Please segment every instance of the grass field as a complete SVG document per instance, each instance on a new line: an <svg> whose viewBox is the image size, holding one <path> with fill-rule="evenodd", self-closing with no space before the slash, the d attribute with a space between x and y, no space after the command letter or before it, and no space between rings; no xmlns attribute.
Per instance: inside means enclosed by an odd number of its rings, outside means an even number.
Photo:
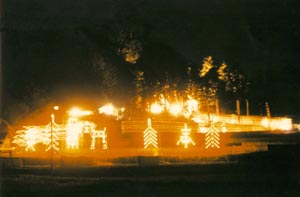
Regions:
<svg viewBox="0 0 300 197"><path fill-rule="evenodd" d="M33 168L27 169L12 169L2 170L1 175L1 196L76 196L252 196L273 196L300 197L300 176L299 155L291 154L287 154L277 149L268 152L256 153L236 156L237 163L208 164L188 165L164 165L143 167L139 166L118 166L73 168L57 168L53 170Z"/></svg>

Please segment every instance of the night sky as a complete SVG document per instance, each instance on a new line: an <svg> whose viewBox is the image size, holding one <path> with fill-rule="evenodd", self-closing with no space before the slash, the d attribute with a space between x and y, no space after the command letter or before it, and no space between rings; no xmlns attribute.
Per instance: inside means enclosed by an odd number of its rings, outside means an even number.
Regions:
<svg viewBox="0 0 300 197"><path fill-rule="evenodd" d="M118 100L126 99L129 90L132 85L133 73L136 68L142 68L148 78L164 78L166 72L173 78L179 78L185 74L185 70L188 65L197 70L201 66L203 58L212 55L215 65L219 65L224 61L230 66L237 68L243 73L250 84L248 94L252 113L260 114L264 102L269 101L272 115L300 115L300 26L299 22L300 14L300 2L296 0L272 0L268 1L254 0L225 1L217 0L204 1L198 0L155 0L151 1L141 0L92 0L88 1L76 0L28 0L24 1L16 0L5 0L4 5L4 17L2 25L4 31L2 51L3 63L3 77L4 116L11 117L11 109L24 102L28 105L36 100L43 99L53 101L74 98L90 99L100 103L110 99L103 89L103 79L96 64L100 59L111 72L115 81L114 91L111 95L119 95ZM141 55L136 64L127 63L118 52L119 43L118 39L121 32L131 32L131 38L138 40L142 46Z"/></svg>

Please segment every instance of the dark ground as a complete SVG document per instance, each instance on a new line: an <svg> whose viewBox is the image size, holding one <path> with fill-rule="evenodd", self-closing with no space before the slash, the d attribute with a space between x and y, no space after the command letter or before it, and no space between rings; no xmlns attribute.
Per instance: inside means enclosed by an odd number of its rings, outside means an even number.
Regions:
<svg viewBox="0 0 300 197"><path fill-rule="evenodd" d="M1 177L1 196L107 196L216 196L275 196L300 197L299 145L295 146L281 146L270 148L268 152L255 153L236 156L230 159L238 162L233 162L220 164L200 165L168 165L141 167L137 166L125 167L103 167L81 168L57 168L52 172L48 169L34 169L2 170Z"/></svg>

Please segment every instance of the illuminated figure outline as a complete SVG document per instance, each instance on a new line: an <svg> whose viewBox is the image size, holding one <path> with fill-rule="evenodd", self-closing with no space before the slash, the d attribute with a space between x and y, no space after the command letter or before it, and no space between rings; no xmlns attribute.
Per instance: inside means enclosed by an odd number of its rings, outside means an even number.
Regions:
<svg viewBox="0 0 300 197"><path fill-rule="evenodd" d="M177 145L178 147L181 143L184 144L184 148L186 149L188 148L188 144L190 144L191 143L194 147L196 144L192 139L190 136L191 129L187 127L187 125L185 122L184 126L185 127L181 129L182 135L181 135L179 140L177 141Z"/></svg>
<svg viewBox="0 0 300 197"><path fill-rule="evenodd" d="M101 138L102 140L102 149L105 150L108 148L107 143L106 127L105 126L103 130L93 130L92 133L91 138L92 136L92 140L90 148L91 150L95 150L95 146L96 140L97 138Z"/></svg>
<svg viewBox="0 0 300 197"><path fill-rule="evenodd" d="M154 128L153 130L151 120L152 119L148 118L147 123L148 127L144 130L143 134L144 142L144 149L146 149L150 146L152 145L154 148L158 148L158 141L157 136L157 132Z"/></svg>
<svg viewBox="0 0 300 197"><path fill-rule="evenodd" d="M212 148L216 147L216 148L220 149L220 136L219 132L221 132L213 125L215 124L211 123L210 126L207 131L205 135L205 149Z"/></svg>

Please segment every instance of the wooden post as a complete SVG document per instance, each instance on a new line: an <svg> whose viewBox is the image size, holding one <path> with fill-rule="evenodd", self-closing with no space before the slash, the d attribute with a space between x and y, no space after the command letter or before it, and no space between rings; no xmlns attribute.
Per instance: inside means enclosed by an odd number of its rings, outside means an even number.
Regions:
<svg viewBox="0 0 300 197"><path fill-rule="evenodd" d="M248 99L245 99L246 105L246 116L249 116L249 103Z"/></svg>
<svg viewBox="0 0 300 197"><path fill-rule="evenodd" d="M216 114L219 115L219 100L217 98L215 102L216 102Z"/></svg>
<svg viewBox="0 0 300 197"><path fill-rule="evenodd" d="M237 98L236 103L236 111L238 116L238 120L240 124L240 102Z"/></svg>
<svg viewBox="0 0 300 197"><path fill-rule="evenodd" d="M266 113L268 118L272 117L271 116L270 112L270 108L268 102L265 103L266 109Z"/></svg>

